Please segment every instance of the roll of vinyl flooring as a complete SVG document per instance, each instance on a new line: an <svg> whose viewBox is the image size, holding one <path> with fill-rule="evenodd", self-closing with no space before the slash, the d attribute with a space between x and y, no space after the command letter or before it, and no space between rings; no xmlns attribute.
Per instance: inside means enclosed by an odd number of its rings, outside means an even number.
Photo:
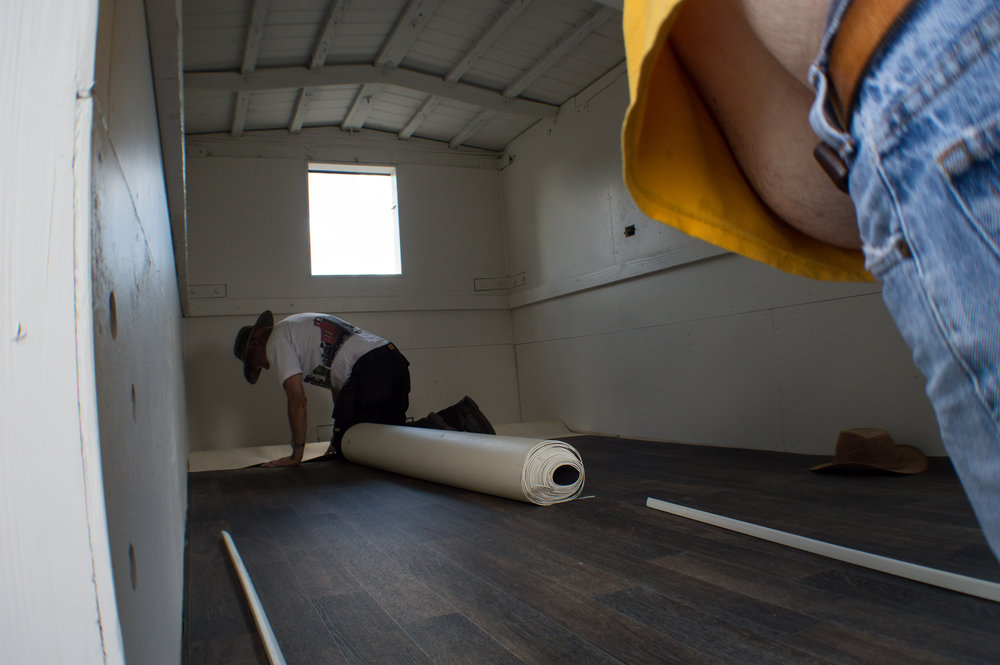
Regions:
<svg viewBox="0 0 1000 665"><path fill-rule="evenodd" d="M349 461L412 477L497 496L542 505L549 505L574 499L582 492L585 479L583 462L578 452L567 443L560 441L386 425L359 424L353 426L345 433L342 443L343 456Z"/></svg>

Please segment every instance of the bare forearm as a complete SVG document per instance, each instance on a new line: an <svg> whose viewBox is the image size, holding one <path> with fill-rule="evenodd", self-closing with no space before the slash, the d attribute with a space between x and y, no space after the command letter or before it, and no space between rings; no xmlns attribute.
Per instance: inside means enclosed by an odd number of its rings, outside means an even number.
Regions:
<svg viewBox="0 0 1000 665"><path fill-rule="evenodd" d="M299 465L303 458L306 434L307 412L306 407L307 403L300 374L296 374L287 378L282 384L287 396L287 414L292 437L292 454L286 457L263 464L262 466L270 467Z"/></svg>
<svg viewBox="0 0 1000 665"><path fill-rule="evenodd" d="M293 402L289 402L287 410L289 425L291 431L293 451L292 457L301 460L304 450L307 425L307 411L305 403Z"/></svg>

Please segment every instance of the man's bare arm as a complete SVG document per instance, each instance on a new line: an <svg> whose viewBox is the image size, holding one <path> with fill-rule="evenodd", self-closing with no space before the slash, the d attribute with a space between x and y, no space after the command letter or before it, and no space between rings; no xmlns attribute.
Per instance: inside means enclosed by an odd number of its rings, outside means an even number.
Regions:
<svg viewBox="0 0 1000 665"><path fill-rule="evenodd" d="M289 466L298 465L302 461L305 443L307 420L307 402L301 372L287 378L283 383L287 399L287 411L289 426L291 431L293 448L292 455L268 462L260 465L266 467Z"/></svg>

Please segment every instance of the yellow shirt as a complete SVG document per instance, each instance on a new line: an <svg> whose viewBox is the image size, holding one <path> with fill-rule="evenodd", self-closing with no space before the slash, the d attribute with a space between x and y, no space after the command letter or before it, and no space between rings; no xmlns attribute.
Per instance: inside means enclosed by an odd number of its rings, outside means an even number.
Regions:
<svg viewBox="0 0 1000 665"><path fill-rule="evenodd" d="M624 180L638 206L645 214L699 239L791 273L822 280L872 281L861 252L834 247L807 236L779 219L757 196L745 178L720 131L674 55L667 39L682 0L625 0L623 23L631 99L622 130Z"/></svg>

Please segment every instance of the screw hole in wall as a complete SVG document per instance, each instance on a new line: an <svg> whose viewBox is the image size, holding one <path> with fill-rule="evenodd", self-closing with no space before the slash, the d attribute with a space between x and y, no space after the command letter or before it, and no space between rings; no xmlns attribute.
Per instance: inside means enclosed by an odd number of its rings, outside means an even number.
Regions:
<svg viewBox="0 0 1000 665"><path fill-rule="evenodd" d="M110 327L112 339L117 339L117 309L115 293L112 291L109 297L109 309Z"/></svg>
<svg viewBox="0 0 1000 665"><path fill-rule="evenodd" d="M135 591L137 588L138 577L137 570L137 565L134 546L131 542L130 544L128 553L129 559L131 586Z"/></svg>
<svg viewBox="0 0 1000 665"><path fill-rule="evenodd" d="M131 387L131 393L132 411L133 421L136 422L137 420L137 412L136 395L136 391L134 382Z"/></svg>

